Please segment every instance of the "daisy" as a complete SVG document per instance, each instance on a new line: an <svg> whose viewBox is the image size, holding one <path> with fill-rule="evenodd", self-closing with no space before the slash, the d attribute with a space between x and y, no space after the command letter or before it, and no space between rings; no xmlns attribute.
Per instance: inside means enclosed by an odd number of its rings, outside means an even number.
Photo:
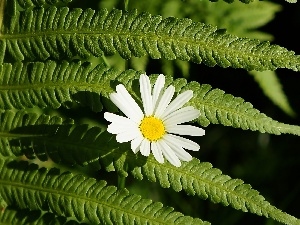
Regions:
<svg viewBox="0 0 300 225"><path fill-rule="evenodd" d="M110 94L111 101L126 115L122 116L107 112L104 114L104 118L111 123L108 127L106 131L116 135L117 142L121 143L131 141L131 150L135 153L140 151L142 155L149 156L151 151L158 163L163 163L165 158L172 164L178 168L181 164L180 160L185 161L190 161L193 157L184 150L198 151L200 147L197 143L177 135L203 136L206 132L201 128L189 125L182 125L182 123L191 121L199 117L200 111L191 106L182 107L186 103L193 97L193 93L190 89L180 94L172 101L171 101L175 92L175 87L171 85L164 92L165 75L159 75L152 89L149 77L142 73L139 80L143 111L122 84L117 85L115 93Z"/></svg>

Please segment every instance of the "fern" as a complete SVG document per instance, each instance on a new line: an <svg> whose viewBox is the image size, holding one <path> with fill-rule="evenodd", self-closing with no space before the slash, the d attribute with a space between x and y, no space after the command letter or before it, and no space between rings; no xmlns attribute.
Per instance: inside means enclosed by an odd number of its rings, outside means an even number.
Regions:
<svg viewBox="0 0 300 225"><path fill-rule="evenodd" d="M89 106L93 111L97 112L102 111L103 105L100 100L100 96L107 102L108 94L114 91L113 87L117 81L125 84L132 93L136 95L133 91L135 89L131 85L141 72L129 70L122 73L100 65L94 68L89 64L72 63L64 62L58 64L52 61L48 61L45 63L29 63L24 65L20 63L13 64L4 64L0 67L0 71L3 75L0 79L0 99L4 102L0 105L0 109L11 109L15 108L20 109L36 106L43 108L47 107L56 108L63 106L69 107L71 105L78 104ZM178 79L171 83L171 77L166 85L173 84L176 88L177 93L188 89L194 91L194 97L189 104L200 110L201 114L197 121L201 126L206 126L211 123L256 131L265 132L275 134L288 133L300 135L300 128L296 126L280 123L261 113L248 102L244 102L243 98L237 98L218 89L211 89L210 85L200 85L194 81L187 84L186 79ZM43 73L43 77L38 75Z"/></svg>
<svg viewBox="0 0 300 225"><path fill-rule="evenodd" d="M252 189L250 185L246 184L240 179L233 179L226 175L223 175L221 171L215 168L214 169L210 163L201 163L196 159L184 164L179 170L171 166L164 164L163 165L159 164L153 158L148 160L143 166L137 166L131 171L136 178L141 179L144 175L148 180L159 182L162 187L171 188L177 191L183 190L190 195L197 195L204 199L208 199L215 203L221 203L226 206L229 205L236 209L261 215L272 218L280 222L287 224L299 224L300 220L281 211L268 203L257 191Z"/></svg>
<svg viewBox="0 0 300 225"><path fill-rule="evenodd" d="M39 115L35 113L29 113L29 114L24 111L20 111L16 113L12 111L6 111L0 114L0 119L1 123L0 130L0 156L12 156L13 153L19 155L20 146L11 147L10 142L16 138L20 138L21 136L25 137L29 135L36 136L34 135L41 136L46 132L44 127L39 127L39 125L46 124L48 125L48 133L55 133L56 129L57 129L57 125L67 124L72 123L72 120L64 120L60 117L56 116L43 115ZM19 128L24 126L28 126L27 134L21 135L23 134L17 134L11 131L18 131L18 127Z"/></svg>
<svg viewBox="0 0 300 225"><path fill-rule="evenodd" d="M286 96L283 91L282 85L281 85L279 80L277 77L275 72L271 71L265 71L261 72L255 71L250 71L249 73L253 76L256 81L260 86L267 97L273 101L273 103L283 110L286 113L291 116L295 116L295 113L291 107Z"/></svg>
<svg viewBox="0 0 300 225"><path fill-rule="evenodd" d="M190 162L183 164L180 168L176 168L169 164L160 164L152 157L147 159L139 154L136 155L131 151L129 146L118 147L117 143L106 135L107 138L96 136L99 132L93 128L86 130L80 126L75 128L71 132L63 127L58 129L54 135L44 136L33 136L17 139L22 150L31 151L30 155L47 155L56 162L65 164L68 163L83 165L83 160L86 164L100 161L100 163L108 171L116 170L122 176L127 176L125 163L129 166L128 171L132 173L135 178L140 179L144 177L153 182L158 182L164 188L171 188L177 191L183 190L190 195L196 195L204 199L208 199L215 203L221 203L227 206L229 205L236 209L272 218L286 224L296 224L300 221L287 214L282 212L271 205L256 191L252 189L250 185L244 184L240 179L232 179L226 175L222 175L221 171L212 167L211 163L201 162L195 158ZM36 146L32 148L25 143ZM84 155L82 152L84 148Z"/></svg>
<svg viewBox="0 0 300 225"><path fill-rule="evenodd" d="M63 5L68 5L66 4L72 2L72 0L16 0L17 4L23 8L29 8L33 6L43 6L47 4L50 5L60 4Z"/></svg>
<svg viewBox="0 0 300 225"><path fill-rule="evenodd" d="M201 126L216 124L277 135L287 133L300 136L300 127L279 122L258 111L252 104L209 85L183 79L178 75L198 81L215 71L227 74L233 70L214 69L190 64L194 62L212 66L239 68L250 71L269 96L286 112L294 114L283 93L278 80L274 79L275 69L284 68L299 71L300 56L284 48L266 41L252 39L271 40L272 36L257 29L269 22L280 9L287 11L278 4L251 0L226 0L215 3L210 0L199 1L157 0L146 1L134 0L91 0L87 2L67 0L0 0L0 224L30 224L34 225L53 224L71 225L104 224L210 224L200 219L206 218L214 223L239 224L244 222L239 216L226 214L239 209L241 217L248 216L240 212L247 212L289 225L299 225L300 220L276 208L275 204L288 212L293 212L292 204L297 202L297 186L291 191L291 185L279 190L283 194L285 203L292 199L289 208L271 198L277 193L276 188L270 192L264 188L274 185L273 177L279 183L296 182L288 168L284 173L284 180L277 174L283 167L297 169L298 164L295 152L291 158L287 155L293 146L297 146L297 137L277 137L252 133L239 138L218 127L209 129L200 144L203 149L198 155L205 160L212 160L229 175L207 163L194 158L176 168L168 162L158 163L152 154L146 157L140 153L134 154L129 143L118 143L114 135L106 131L107 124L102 115L107 111L122 115L110 99L110 94L115 91L118 84L123 84L140 106L144 104L141 99L139 80L141 73L165 73L165 88L172 84L175 88L175 97L187 90L193 90L193 98L187 103L200 111L200 116L193 121ZM261 171L253 180L250 176L251 184L268 196L263 196L244 181L230 177L241 177L245 180L249 180L250 171ZM211 202L226 206L229 211L219 212L225 208L205 210ZM222 86L238 85L234 77L228 76ZM240 146L252 153L234 151ZM149 75L152 86L158 75ZM271 112L271 108L257 105L266 112ZM217 87L220 80L216 75L217 84L211 85ZM116 183L117 187L106 185ZM129 187L133 195L124 187ZM174 206L176 210L163 204Z"/></svg>
<svg viewBox="0 0 300 225"><path fill-rule="evenodd" d="M71 63L65 62L58 64L53 61L49 61L45 63L29 63L25 64L19 63L13 65L11 64L3 64L0 68L0 72L4 75L0 77L1 89L1 109L10 109L15 108L19 109L37 106L41 108L49 107L53 108L57 108L63 105L67 107L72 103L78 101L89 105L94 111L98 112L102 110L102 106L99 100L99 95L93 95L92 91L98 90L105 93L111 91L109 81L114 79L115 75L114 71L100 65L93 70L91 64ZM108 69L110 76L104 79L107 74ZM44 74L44 76L40 76L40 74Z"/></svg>
<svg viewBox="0 0 300 225"><path fill-rule="evenodd" d="M100 56L104 53L111 55L117 52L125 59L129 59L133 55L137 57L148 55L154 59L163 58L170 60L176 59L192 61L198 63L202 62L209 66L217 65L224 67L244 68L248 70L274 70L278 68L287 68L299 71L299 57L294 55L294 53L276 45L271 45L267 42L242 38L227 34L213 26L193 22L189 19L183 19L169 18L163 19L159 16L152 16L147 13L137 14L137 12L123 12L119 10L108 11L104 9L99 11L76 9L50 7L46 9L42 8L20 12L11 18L10 25L6 27L0 37L0 44L1 52L6 52L16 60L47 60L50 56L56 59L78 55L85 58L91 55ZM20 21L20 25L16 26Z"/></svg>
<svg viewBox="0 0 300 225"><path fill-rule="evenodd" d="M200 220L185 216L168 207L163 207L161 203L156 203L146 199L142 199L137 195L130 195L126 189L118 190L112 186L107 186L105 181L96 181L95 179L87 178L81 175L74 175L70 173L66 173L58 174L57 170L53 169L49 171L43 169L37 170L37 166L33 164L28 166L25 162L20 164L13 162L0 160L1 175L0 176L0 194L7 203L11 205L16 205L21 208L28 208L32 210L43 209L51 209L51 211L58 215L70 217L75 217L79 222L84 221L93 224L102 224L106 223L123 224L143 224L147 223L160 224L210 224ZM17 198L20 194L24 198Z"/></svg>
<svg viewBox="0 0 300 225"><path fill-rule="evenodd" d="M42 212L38 210L31 211L27 209L19 210L21 209L14 209L10 207L7 207L0 215L0 225L22 225L26 224L35 225L52 224L69 225L78 225L82 224L83 225L83 223L78 223L77 221L71 220L67 221L67 218L61 216L59 217L55 216L55 214L51 213L46 213L42 214Z"/></svg>
<svg viewBox="0 0 300 225"><path fill-rule="evenodd" d="M112 140L112 136L106 132L102 133L100 127L95 127L88 129L88 126L84 125L79 125L75 126L60 126L53 132L52 126L43 126L43 129L47 131L47 134L44 130L44 136L34 135L29 132L27 127L18 130L20 136L9 142L9 146L12 148L19 147L18 151L12 151L17 156L24 154L29 158L36 156L42 161L47 161L49 156L54 162L66 165L77 165L84 166L89 164L95 170L99 170L99 159L102 155L111 154L108 152L113 152L118 146L116 142ZM22 137L23 133L31 134L30 137Z"/></svg>
<svg viewBox="0 0 300 225"><path fill-rule="evenodd" d="M253 1L253 3L249 5L246 5L236 1L231 4L226 4L225 2L219 1L215 4L210 4L206 1L197 3L200 6L195 9L199 10L199 8L204 8L205 16L202 14L198 15L194 12L190 14L196 16L202 21L206 23L214 25L220 28L226 28L229 33L236 35L240 37L246 37L254 39L265 40L271 40L273 39L272 35L257 29L265 25L269 22L275 17L275 13L279 12L283 8L278 4L273 3L275 2L263 1ZM218 11L218 13L214 13L214 11Z"/></svg>
<svg viewBox="0 0 300 225"><path fill-rule="evenodd" d="M212 89L211 86L206 84L200 85L196 82L190 82L188 85L185 79L176 79L173 84L177 89L177 91L193 90L194 94L194 98L188 103L200 110L201 114L197 121L197 122L203 126L207 126L211 123L216 124L220 124L237 128L241 128L245 130L257 130L265 134L265 132L274 134L289 133L299 135L300 127L281 123L272 119L264 114L253 108L252 104L243 100L241 97L235 97L230 94L225 94L225 92L219 89Z"/></svg>

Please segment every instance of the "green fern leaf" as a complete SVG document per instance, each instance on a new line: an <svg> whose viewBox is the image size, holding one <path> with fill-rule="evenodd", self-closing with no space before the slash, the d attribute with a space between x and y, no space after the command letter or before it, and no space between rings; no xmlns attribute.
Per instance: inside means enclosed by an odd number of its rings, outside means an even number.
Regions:
<svg viewBox="0 0 300 225"><path fill-rule="evenodd" d="M221 203L226 206L230 205L234 208L246 212L250 212L262 216L273 219L285 224L299 224L300 220L283 212L275 207L265 200L263 196L259 195L258 191L252 189L250 185L246 184L241 180L237 179L233 179L226 175L223 175L221 171L212 167L211 163L204 162L200 163L198 159L194 159L189 162L184 162L180 168L177 168L168 163L160 164L153 157L149 157L146 162L141 167L134 157L129 165L133 166L131 172L137 179L141 179L144 177L153 182L159 182L160 185L165 188L171 188L177 191L183 190L190 195L196 195L204 199L208 199L215 203Z"/></svg>
<svg viewBox="0 0 300 225"><path fill-rule="evenodd" d="M54 224L65 225L88 225L85 223L78 223L77 221L73 220L68 220L67 222L67 218L62 216L57 217L55 214L49 212L43 213L39 210L29 211L31 210L25 209L15 209L11 207L7 207L0 215L0 225L36 225Z"/></svg>
<svg viewBox="0 0 300 225"><path fill-rule="evenodd" d="M58 5L56 4L62 5L66 5L71 2L73 1L71 0L10 0L12 1L16 1L19 5L20 6L25 9L29 8L33 6L37 6L52 5Z"/></svg>
<svg viewBox="0 0 300 225"><path fill-rule="evenodd" d="M248 185L244 184L241 180L232 179L228 176L222 174L220 170L212 168L211 164L207 163L200 163L198 159L194 159L190 162L184 163L179 169L168 163L160 164L152 157L145 157L139 154L134 154L130 149L130 145L126 144L118 145L114 138L112 139L110 134L99 133L100 130L96 128L87 129L81 126L69 127L65 126L61 126L56 129L56 132L50 135L27 135L27 137L22 133L20 133L20 138L16 138L14 142L8 143L14 148L14 143L18 143L20 150L19 154L30 151L29 156L47 156L41 160L47 160L48 155L55 162L66 164L70 163L84 165L92 163L97 166L98 162L108 171L112 171L116 170L121 176L128 176L127 172L132 173L137 180L145 177L149 180L158 182L162 187L167 188L171 187L176 191L184 190L188 195L196 195L204 199L208 199L213 202L231 206L236 209L272 218L286 224L297 224L297 220L293 217L279 210L272 206L260 195ZM124 168L129 167L127 171ZM34 145L34 148L29 147Z"/></svg>
<svg viewBox="0 0 300 225"><path fill-rule="evenodd" d="M252 39L267 40L271 40L273 39L271 34L268 34L258 30L261 27L265 25L269 22L275 17L275 13L279 12L282 8L281 5L272 2L266 1L255 1L251 4L247 5L243 4L240 2L236 1L230 4L220 1L214 4L209 4L206 0L198 3L198 8L192 9L195 16L205 23L214 25L220 28L226 28L229 33L236 35L240 37L247 37ZM197 15L195 10L200 8L204 8L206 13L204 14Z"/></svg>
<svg viewBox="0 0 300 225"><path fill-rule="evenodd" d="M67 165L77 165L84 166L88 165L95 170L100 170L99 160L108 154L112 154L119 146L111 134L107 132L103 132L101 128L97 127L90 128L86 125L72 125L58 116L52 117L46 115L28 114L22 111L16 113L9 111L0 114L1 127L0 128L0 154L3 156L20 156L24 155L30 159L37 158L42 161L46 161L50 159L56 163ZM107 167L111 167L112 160L101 163ZM121 174L127 175L126 171Z"/></svg>
<svg viewBox="0 0 300 225"><path fill-rule="evenodd" d="M189 19L163 18L159 16L152 16L148 13L124 12L117 10L108 11L104 9L100 11L76 9L50 7L46 9L42 8L27 10L17 13L11 20L10 26L6 27L0 37L2 49L16 60L45 60L51 56L56 59L78 55L85 58L91 55L100 56L104 53L110 55L118 52L123 58L128 59L133 55L137 57L148 55L154 59L163 58L170 60L178 59L186 61L192 61L198 63L202 62L209 66L217 65L224 67L244 68L248 70L274 70L278 68L287 68L299 71L299 57L293 54L295 53L277 45L272 45L268 42L263 42L242 38L227 34L213 26L193 22Z"/></svg>
<svg viewBox="0 0 300 225"><path fill-rule="evenodd" d="M121 72L109 69L102 65L92 68L90 64L71 63L65 62L58 64L52 61L44 63L32 63L24 64L20 63L12 64L4 64L0 66L0 74L4 74L0 79L0 99L2 100L0 104L0 109L10 109L14 108L21 109L29 107L37 106L42 108L47 107L57 108L61 106L72 107L73 104L79 104L89 106L93 111L98 112L102 110L102 102L109 102L108 95L114 91L114 86L119 82L123 83L130 92L138 99L140 98L137 92L136 81L140 73L132 70ZM177 92L183 91L188 89L194 91L194 98L187 104L189 104L200 110L201 114L197 121L201 126L207 126L211 123L256 131L265 132L273 134L289 133L297 135L300 135L300 127L281 123L272 119L264 114L253 108L252 104L229 94L225 94L224 91L217 89L212 89L210 85L200 85L196 82L187 83L186 79L178 79L173 82L170 76L167 85L172 84L176 87Z"/></svg>
<svg viewBox="0 0 300 225"><path fill-rule="evenodd" d="M165 207L160 203L145 199L137 195L130 195L126 189L119 190L115 187L111 186L107 186L105 181L96 181L95 179L87 178L81 175L74 175L70 173L65 173L59 174L58 171L53 169L49 171L42 169L37 170L37 166L32 163L29 167L26 162L19 163L0 160L0 166L1 170L0 179L0 194L9 205L16 205L20 208L28 208L31 210L47 210L59 215L76 218L79 222L83 221L92 224L164 224L210 224L199 219L194 219L175 211L171 208Z"/></svg>
<svg viewBox="0 0 300 225"><path fill-rule="evenodd" d="M48 107L57 108L61 106L71 107L70 104L78 102L84 103L90 106L94 111L98 112L102 110L102 105L100 101L100 96L96 93L102 92L106 93L112 90L109 82L115 78L116 74L113 70L109 70L105 66L100 65L93 69L90 64L72 63L65 62L58 64L53 61L49 61L45 63L28 63L4 64L0 65L0 74L4 74L0 78L0 109L11 109L15 108L20 109L29 108L35 106L42 108ZM106 77L108 70L109 72L110 76Z"/></svg>
<svg viewBox="0 0 300 225"><path fill-rule="evenodd" d="M41 136L45 133L54 133L57 128L57 125L68 124L72 123L72 120L63 120L61 117L44 115L44 114L40 115L33 113L27 113L23 111L20 111L16 113L11 111L6 111L0 114L0 120L1 124L0 129L0 155L5 157L13 155L20 155L20 145L11 146L11 141L22 136L24 137L32 135L32 137L37 136ZM19 129L24 126L28 127L27 128L27 135L22 131L24 135L20 135L20 131ZM46 128L41 126L40 125L44 124L49 125L47 130Z"/></svg>
<svg viewBox="0 0 300 225"><path fill-rule="evenodd" d="M206 162L200 163L198 159L193 159L191 162L185 163L179 168L177 168L168 163L161 164L156 161L152 156L147 158L138 154L136 155L131 151L129 145L124 144L119 147L99 147L107 144L99 143L97 139L92 142L84 142L78 139L74 140L73 145L82 151L73 151L73 158L82 156L83 148L85 152L91 152L96 151L98 155L100 163L109 171L116 170L121 176L127 176L127 172L124 171L125 165L129 166L128 170L132 173L135 178L140 179L146 178L151 181L159 183L162 187L166 188L170 187L176 191L184 190L188 195L196 195L204 199L208 199L215 203L221 203L227 206L229 205L234 208L246 212L250 212L258 215L272 218L286 224L297 224L298 220L291 216L270 205L258 192L252 189L250 185L243 184L243 180L231 179L229 176L223 175L220 170L213 168L211 164ZM36 141L36 138L30 138L37 151L47 151L47 155L62 154L69 152L68 146L70 140L63 140L63 138L56 138L52 139L58 147L54 147L49 140L47 142L47 137L43 137L45 141L43 143Z"/></svg>
<svg viewBox="0 0 300 225"><path fill-rule="evenodd" d="M191 105L200 110L201 115L196 121L203 126L207 126L211 123L216 124L221 124L226 126L230 126L247 130L259 131L262 133L269 133L278 135L284 133L288 133L298 135L300 135L300 127L286 124L276 121L255 109L251 103L245 101L239 97L235 97L230 94L225 94L225 92L219 89L212 89L210 85L205 84L201 85L196 82L187 83L185 79L178 79L173 82L173 84L179 92L187 90L193 90L194 94L193 99L187 104Z"/></svg>
<svg viewBox="0 0 300 225"><path fill-rule="evenodd" d="M99 127L93 127L89 129L87 125L65 126L58 126L54 133L51 125L47 126L46 125L42 127L45 130L43 136L39 135L32 135L29 137L22 137L22 134L30 132L26 126L18 130L19 139L18 137L9 142L9 147L14 148L19 147L18 151L12 152L16 155L21 155L25 154L26 157L31 157L36 156L42 161L47 161L48 157L56 163L60 163L70 165L78 165L83 166L88 165L95 170L100 170L99 159L100 157L114 151L118 146L115 140L112 140L112 135L106 132L102 132Z"/></svg>
<svg viewBox="0 0 300 225"><path fill-rule="evenodd" d="M265 71L261 72L257 71L250 71L249 73L253 76L256 81L260 86L264 93L270 100L287 114L294 117L296 115L292 108L291 107L287 98L283 91L281 84L274 71Z"/></svg>

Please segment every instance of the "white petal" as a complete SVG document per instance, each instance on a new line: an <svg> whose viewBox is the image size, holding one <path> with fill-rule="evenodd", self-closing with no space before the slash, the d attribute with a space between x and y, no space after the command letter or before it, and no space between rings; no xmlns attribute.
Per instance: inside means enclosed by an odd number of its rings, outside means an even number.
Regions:
<svg viewBox="0 0 300 225"><path fill-rule="evenodd" d="M163 154L162 156L162 151L159 147L156 142L151 142L151 150L153 154L155 159L160 163L163 163L164 161Z"/></svg>
<svg viewBox="0 0 300 225"><path fill-rule="evenodd" d="M169 146L175 153L180 160L184 161L188 161L192 160L192 156L187 152L180 146L175 144L176 143L170 142L167 140L165 140L166 142Z"/></svg>
<svg viewBox="0 0 300 225"><path fill-rule="evenodd" d="M161 98L155 111L154 114L156 117L161 118L161 114L162 115L169 104L173 96L175 91L175 87L173 86L169 86L165 91Z"/></svg>
<svg viewBox="0 0 300 225"><path fill-rule="evenodd" d="M166 129L168 133L172 133L182 135L198 136L202 136L205 135L205 130L201 128L189 125L176 125L168 127L166 125Z"/></svg>
<svg viewBox="0 0 300 225"><path fill-rule="evenodd" d="M122 133L117 134L116 138L117 142L121 143L126 142L132 141L134 139L140 135L138 134L140 134L138 130L131 130L129 131L129 130Z"/></svg>
<svg viewBox="0 0 300 225"><path fill-rule="evenodd" d="M162 74L160 74L157 79L154 86L153 91L153 96L152 96L154 111L157 106L157 105L162 93L161 93L165 83L165 76Z"/></svg>
<svg viewBox="0 0 300 225"><path fill-rule="evenodd" d="M107 112L105 112L104 115L104 117L107 121L115 123L127 124L128 123L133 123L133 121L126 117L117 115L113 113Z"/></svg>
<svg viewBox="0 0 300 225"><path fill-rule="evenodd" d="M178 95L169 105L161 116L164 117L167 115L180 108L186 103L193 97L193 91L189 90Z"/></svg>
<svg viewBox="0 0 300 225"><path fill-rule="evenodd" d="M151 86L150 81L148 76L144 74L143 73L140 77L139 81L140 85L140 91L143 104L145 115L148 116L153 114L153 104L151 92Z"/></svg>
<svg viewBox="0 0 300 225"><path fill-rule="evenodd" d="M195 110L197 110L192 106L187 106L183 107L163 117L160 118L164 121L169 118L177 114L179 114L190 111ZM187 120L186 122L188 122Z"/></svg>
<svg viewBox="0 0 300 225"><path fill-rule="evenodd" d="M196 143L188 139L178 136L170 134L166 134L164 137L165 140L166 138L168 142L171 142L184 148L190 150L194 151L198 151L200 148L200 146Z"/></svg>
<svg viewBox="0 0 300 225"><path fill-rule="evenodd" d="M110 93L110 98L113 103L129 118L134 121L134 122L139 123L143 117L140 117L139 113L136 113L130 106L126 101L123 96L120 95L116 93L112 93L111 95Z"/></svg>
<svg viewBox="0 0 300 225"><path fill-rule="evenodd" d="M138 136L134 139L131 141L131 147L132 151L136 154L140 149L141 142L143 141L144 137L141 135Z"/></svg>
<svg viewBox="0 0 300 225"><path fill-rule="evenodd" d="M166 126L171 126L176 124L180 124L186 122L188 122L199 117L200 113L199 110L195 109L187 111L182 111L178 110L172 113L173 114L167 117L169 118L165 119L164 120L164 124L165 122Z"/></svg>
<svg viewBox="0 0 300 225"><path fill-rule="evenodd" d="M165 141L161 139L162 140L157 141L158 146L161 148L163 154L168 161L173 165L177 167L180 167L181 165L181 163L179 159L173 151L166 143Z"/></svg>
<svg viewBox="0 0 300 225"><path fill-rule="evenodd" d="M135 126L130 126L129 124L123 125L117 123L113 123L109 125L108 124L107 131L112 134L117 134L125 132L130 130L135 129Z"/></svg>
<svg viewBox="0 0 300 225"><path fill-rule="evenodd" d="M125 106L129 107L132 114L134 114L140 121L144 116L144 115L142 111L136 102L128 92L124 86L125 85L120 84L116 86L116 90L120 97L121 96L122 96L124 101Z"/></svg>
<svg viewBox="0 0 300 225"><path fill-rule="evenodd" d="M141 154L145 156L149 156L150 152L150 141L144 138L141 144L140 149Z"/></svg>

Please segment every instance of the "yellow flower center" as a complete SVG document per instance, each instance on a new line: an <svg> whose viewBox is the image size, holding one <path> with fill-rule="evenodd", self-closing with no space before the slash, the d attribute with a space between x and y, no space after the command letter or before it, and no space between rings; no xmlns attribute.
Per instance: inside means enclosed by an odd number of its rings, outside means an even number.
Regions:
<svg viewBox="0 0 300 225"><path fill-rule="evenodd" d="M159 119L152 116L148 116L150 117L145 117L141 122L140 127L139 125L140 130L145 138L146 138L150 141L155 141L161 138L162 138L165 133L165 128L162 120Z"/></svg>

